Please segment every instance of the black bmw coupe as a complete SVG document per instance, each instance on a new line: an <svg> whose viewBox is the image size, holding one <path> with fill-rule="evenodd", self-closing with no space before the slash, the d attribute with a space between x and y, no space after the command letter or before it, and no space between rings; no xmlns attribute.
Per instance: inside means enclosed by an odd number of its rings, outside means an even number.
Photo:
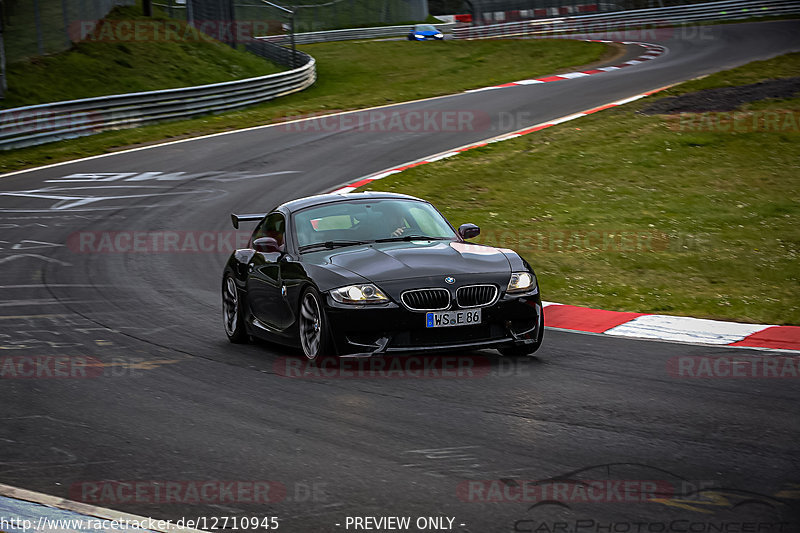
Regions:
<svg viewBox="0 0 800 533"><path fill-rule="evenodd" d="M246 342L253 336L300 347L309 360L328 355L365 356L401 352L484 348L495 348L505 355L529 355L542 345L544 316L536 276L530 265L512 250L465 242L481 232L475 224L464 224L456 230L432 204L415 197L389 193L321 194L288 202L265 214L231 215L236 229L241 221L259 221L246 248L234 251L226 264L222 281L224 329L232 343Z"/></svg>

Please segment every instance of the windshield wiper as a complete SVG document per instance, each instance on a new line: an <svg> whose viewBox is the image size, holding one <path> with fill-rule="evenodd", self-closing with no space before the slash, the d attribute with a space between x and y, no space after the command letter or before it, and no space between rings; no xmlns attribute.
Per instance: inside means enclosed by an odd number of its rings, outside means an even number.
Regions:
<svg viewBox="0 0 800 533"><path fill-rule="evenodd" d="M452 240L446 237L435 237L420 235L405 235L403 236L393 237L389 238L377 239L374 242L378 243L387 242L412 241L413 240Z"/></svg>
<svg viewBox="0 0 800 533"><path fill-rule="evenodd" d="M333 240L331 241L314 243L302 246L299 247L299 252L303 252L319 248L332 249L338 247L365 244L369 241L347 240Z"/></svg>

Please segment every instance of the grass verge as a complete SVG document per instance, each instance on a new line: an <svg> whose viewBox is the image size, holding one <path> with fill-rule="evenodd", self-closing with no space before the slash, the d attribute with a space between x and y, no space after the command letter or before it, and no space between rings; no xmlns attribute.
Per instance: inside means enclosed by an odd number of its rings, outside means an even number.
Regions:
<svg viewBox="0 0 800 533"><path fill-rule="evenodd" d="M704 89L795 76L800 64L800 54L789 54L685 83L659 95L550 128L531 135L473 150L458 157L414 168L375 182L367 188L409 193L431 199L455 223L476 222L484 229L476 241L515 248L535 266L546 300L610 309L776 324L800 324L800 98L761 101L746 105L738 115L693 114L680 117L636 113L655 99Z"/></svg>
<svg viewBox="0 0 800 533"><path fill-rule="evenodd" d="M604 44L559 40L526 41L456 41L434 42L378 41L323 43L300 47L318 59L318 82L305 91L270 102L235 112L126 130L108 132L88 137L0 153L0 171L4 172L112 151L128 146L212 133L275 122L291 116L362 108L454 93L468 89L548 74L567 67L593 63L617 50Z"/></svg>

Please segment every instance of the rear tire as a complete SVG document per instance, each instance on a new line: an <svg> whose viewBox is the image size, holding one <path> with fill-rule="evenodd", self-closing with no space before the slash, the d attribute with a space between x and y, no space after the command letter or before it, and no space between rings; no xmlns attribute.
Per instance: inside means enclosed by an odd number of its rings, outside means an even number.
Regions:
<svg viewBox="0 0 800 533"><path fill-rule="evenodd" d="M303 293L300 303L299 330L299 342L305 356L308 360L315 360L320 357L331 355L331 348L329 324L325 315L321 297L318 291L312 287L308 287Z"/></svg>
<svg viewBox="0 0 800 533"><path fill-rule="evenodd" d="M242 309L243 308L239 292L234 279L230 273L226 273L223 279L222 288L223 318L224 328L230 342L236 344L242 344L249 342L249 336L246 331Z"/></svg>

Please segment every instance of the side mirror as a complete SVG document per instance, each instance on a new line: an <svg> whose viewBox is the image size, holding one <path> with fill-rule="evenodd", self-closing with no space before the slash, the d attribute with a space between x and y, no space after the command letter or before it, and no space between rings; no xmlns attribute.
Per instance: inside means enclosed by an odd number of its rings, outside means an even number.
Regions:
<svg viewBox="0 0 800 533"><path fill-rule="evenodd" d="M271 237L262 237L253 241L253 247L257 252L266 253L275 253L281 251L276 240Z"/></svg>
<svg viewBox="0 0 800 533"><path fill-rule="evenodd" d="M467 223L461 225L458 229L459 235L464 239L470 239L476 237L480 234L480 228L476 225L471 223Z"/></svg>

